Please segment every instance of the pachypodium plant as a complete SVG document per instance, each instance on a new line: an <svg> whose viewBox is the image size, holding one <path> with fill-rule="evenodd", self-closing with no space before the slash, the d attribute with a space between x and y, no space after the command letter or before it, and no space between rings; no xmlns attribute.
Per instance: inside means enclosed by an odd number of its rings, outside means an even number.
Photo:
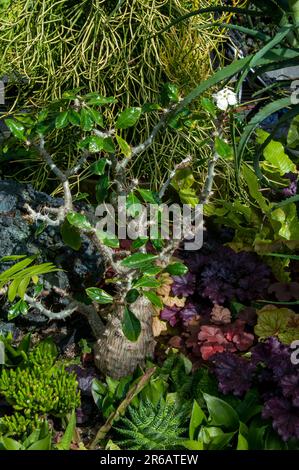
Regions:
<svg viewBox="0 0 299 470"><path fill-rule="evenodd" d="M65 93L60 101L53 103L46 109L34 116L26 113L5 121L13 135L29 151L34 153L46 163L61 183L65 202L58 208L46 207L36 210L26 204L24 208L34 222L61 228L61 233L65 242L77 250L80 245L80 236L85 235L94 243L104 260L109 287L108 291L95 287L86 288L87 302L77 301L70 293L54 287L54 291L62 297L67 306L58 312L51 311L41 303L43 292L39 299L24 294L26 303L52 320L67 319L75 310L85 315L91 326L97 341L95 345L95 362L102 372L112 377L117 378L127 375L154 353L155 343L152 327L153 309L161 309L164 305L154 290L161 286L163 272L169 272L173 275L181 275L187 272L187 268L173 256L183 239L195 239L202 226L198 222L198 205L192 212L190 208L190 223L176 236L176 219L169 223L169 235L164 237L161 219L164 211L162 202L174 178L191 164L191 158L187 157L170 172L159 192L153 192L130 178L129 166L136 156L145 151L153 142L158 133L166 127L171 119L180 117L180 98L169 86L169 101L166 109L156 104L124 109L117 117L114 126L106 129L105 118L105 108L116 101L113 97L104 97L92 92L81 97L79 90ZM46 148L54 128L71 128L78 145L78 160L73 168L62 171ZM71 184L72 180L84 168L97 176L96 198L99 205L95 215L87 215L74 206ZM161 112L160 119L145 142L133 147L122 138L122 130L133 127L143 114L153 111ZM219 130L215 124L217 137L211 141L214 151L198 202L206 203L211 193L215 166L221 149L227 150L226 145L219 135ZM126 211L130 228L136 234L131 236L132 242L127 242L129 249L121 249L119 238L126 238L119 235L123 222L122 215ZM107 220L108 231L98 224L104 220L96 217L103 214L103 208L109 213L118 213L113 222L118 226L118 237L111 230ZM157 218L143 210L148 203L157 209ZM217 114L212 102L205 101L206 108ZM97 154L101 157L94 163L89 163Z"/></svg>

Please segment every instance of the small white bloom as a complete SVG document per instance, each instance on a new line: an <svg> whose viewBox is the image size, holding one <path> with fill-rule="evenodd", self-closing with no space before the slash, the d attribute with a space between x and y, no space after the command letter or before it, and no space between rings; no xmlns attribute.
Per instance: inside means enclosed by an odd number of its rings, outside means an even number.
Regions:
<svg viewBox="0 0 299 470"><path fill-rule="evenodd" d="M223 111L227 111L228 107L237 105L238 101L237 100L237 96L233 91L228 88L224 88L217 93L213 95L214 100L216 101L216 104L219 109Z"/></svg>

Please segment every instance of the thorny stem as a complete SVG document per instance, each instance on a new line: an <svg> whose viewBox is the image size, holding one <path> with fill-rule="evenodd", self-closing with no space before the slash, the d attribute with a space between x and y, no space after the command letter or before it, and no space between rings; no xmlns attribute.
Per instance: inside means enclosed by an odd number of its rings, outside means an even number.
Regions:
<svg viewBox="0 0 299 470"><path fill-rule="evenodd" d="M77 173L90 155L85 151L75 166L71 169L64 173L57 166L50 155L45 148L44 138L42 136L38 147L36 145L41 156L63 185L64 197L64 204L61 208L55 209L49 208L48 213L56 214L56 220L52 219L46 214L42 214L33 210L30 206L26 205L27 210L35 220L41 220L51 225L58 226L63 222L67 213L73 209L72 197L68 178ZM52 312L35 299L27 295L23 298L31 305L51 320L59 320L64 319L71 315L74 311L78 310L86 316L97 339L102 334L104 326L100 319L99 315L93 307L82 304L56 288L56 292L60 293L64 297L68 296L69 302L68 307L59 312ZM170 116L177 114L181 102L165 110L161 118L147 139L143 143L132 148L131 158L125 157L120 162L110 160L114 167L115 179L116 180L119 194L125 192L126 184L126 179L125 170L130 159L146 150L153 142L160 130L165 127ZM118 276L119 274L122 279L122 287L121 291L122 295L130 288L132 281L137 272L136 270L123 267L120 261L115 260L115 256L122 256L114 252L114 250L102 243L97 236L95 229L88 231L82 230L91 240L101 254L107 269L110 265ZM202 202L206 202L211 193L214 175L215 166L219 156L215 151L213 159L209 163L208 174L202 196ZM171 240L167 246L163 249L159 256L160 261L166 266L169 262L173 254L180 244L181 240ZM189 156L175 167L162 187L159 196L162 199L173 178L178 170L186 167L191 161L191 157ZM114 134L115 129L105 132L94 130L94 134L104 137ZM142 247L140 251L145 250Z"/></svg>
<svg viewBox="0 0 299 470"><path fill-rule="evenodd" d="M48 309L39 301L26 294L24 296L24 300L33 308L39 311L42 315L46 316L50 320L64 320L70 316L76 311L78 311L86 317L94 334L96 338L100 337L104 330L104 325L99 315L95 309L92 305L87 305L74 299L68 294L64 290L54 287L53 290L58 293L61 297L69 299L68 307L58 312L54 312Z"/></svg>
<svg viewBox="0 0 299 470"><path fill-rule="evenodd" d="M42 314L49 318L49 320L64 320L77 310L78 306L76 302L74 301L69 304L67 308L58 312L53 312L44 306L38 301L31 297L26 294L25 293L24 298L24 299L29 305L37 310Z"/></svg>

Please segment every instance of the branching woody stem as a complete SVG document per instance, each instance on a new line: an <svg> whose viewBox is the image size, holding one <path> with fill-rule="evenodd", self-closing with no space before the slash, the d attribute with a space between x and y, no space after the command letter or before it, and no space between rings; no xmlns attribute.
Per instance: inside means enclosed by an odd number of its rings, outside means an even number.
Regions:
<svg viewBox="0 0 299 470"><path fill-rule="evenodd" d="M42 303L31 297L26 294L24 296L24 300L33 308L34 308L40 312L41 314L46 316L49 320L64 320L74 313L77 310L78 306L76 302L75 301L70 303L67 308L64 309L58 312L53 312L45 307Z"/></svg>

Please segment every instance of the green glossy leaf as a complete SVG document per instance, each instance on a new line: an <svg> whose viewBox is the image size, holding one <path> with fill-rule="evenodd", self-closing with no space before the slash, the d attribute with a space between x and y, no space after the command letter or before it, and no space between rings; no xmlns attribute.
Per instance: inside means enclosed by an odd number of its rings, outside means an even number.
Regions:
<svg viewBox="0 0 299 470"><path fill-rule="evenodd" d="M36 258L36 256L28 256L28 258L26 258L13 265L11 268L7 269L1 273L0 274L0 281L4 281L9 280L17 273L31 264Z"/></svg>
<svg viewBox="0 0 299 470"><path fill-rule="evenodd" d="M7 298L8 297L9 302L13 302L17 294L17 291L20 283L20 279L16 278L10 283L8 290Z"/></svg>
<svg viewBox="0 0 299 470"><path fill-rule="evenodd" d="M155 276L161 272L162 270L162 268L157 266L148 266L143 268L142 269L143 275L150 276Z"/></svg>
<svg viewBox="0 0 299 470"><path fill-rule="evenodd" d="M134 303L137 299L139 296L139 292L136 288L132 288L134 289L129 290L126 295L126 302L130 303Z"/></svg>
<svg viewBox="0 0 299 470"><path fill-rule="evenodd" d="M100 151L104 149L104 140L106 140L102 137L98 137L100 136L93 135L88 138L88 148L89 152L94 153L100 152Z"/></svg>
<svg viewBox="0 0 299 470"><path fill-rule="evenodd" d="M269 211L269 204L266 198L265 199L261 192L259 185L258 180L254 172L249 166L243 164L242 169L242 174L244 178L245 179L251 196L258 204L264 213L270 212Z"/></svg>
<svg viewBox="0 0 299 470"><path fill-rule="evenodd" d="M142 253L136 253L129 256L123 260L121 262L122 266L124 266L128 268L134 268L132 269L138 268L142 268L142 266L146 265L156 259L157 259L157 255L148 254Z"/></svg>
<svg viewBox="0 0 299 470"><path fill-rule="evenodd" d="M151 288L160 287L161 284L162 283L153 277L148 276L144 276L139 279L135 281L134 280L133 286L136 288L146 287Z"/></svg>
<svg viewBox="0 0 299 470"><path fill-rule="evenodd" d="M13 450L13 451L17 450L21 450L23 447L21 443L11 438L3 436L4 437L0 437L0 444L2 444L6 450Z"/></svg>
<svg viewBox="0 0 299 470"><path fill-rule="evenodd" d="M132 108L128 108L121 113L118 118L116 122L116 127L119 129L125 129L134 126L138 121L141 115L142 111L142 109L138 107L130 107Z"/></svg>
<svg viewBox="0 0 299 470"><path fill-rule="evenodd" d="M219 156L223 158L228 158L232 156L233 152L232 147L226 142L222 139L218 137L216 137L215 144L215 149Z"/></svg>
<svg viewBox="0 0 299 470"><path fill-rule="evenodd" d="M28 310L28 307L26 303L21 298L19 301L9 308L7 316L8 320L9 321L10 321L18 317L18 316L22 314L26 314ZM27 306L27 309L24 307Z"/></svg>
<svg viewBox="0 0 299 470"><path fill-rule="evenodd" d="M109 178L106 174L99 176L98 182L96 186L96 198L98 203L102 203L106 198L108 194L109 182Z"/></svg>
<svg viewBox="0 0 299 470"><path fill-rule="evenodd" d="M60 228L60 232L62 237L63 242L74 250L77 251L81 248L82 242L81 237L79 231L75 226L71 225L67 219L66 219Z"/></svg>
<svg viewBox="0 0 299 470"><path fill-rule="evenodd" d="M204 420L206 420L206 416L201 408L198 404L196 400L195 401L194 399L191 413L191 417L189 427L189 439L193 441L196 437L196 432Z"/></svg>
<svg viewBox="0 0 299 470"><path fill-rule="evenodd" d="M26 139L25 134L24 136L25 129L23 125L15 120L11 119L5 119L5 123L9 129L13 136L20 140L25 141Z"/></svg>
<svg viewBox="0 0 299 470"><path fill-rule="evenodd" d="M207 447L208 450L222 450L227 449L229 445L236 433L234 432L227 433L223 432L220 428L213 428L216 431L214 436L212 432L211 433L211 428L208 428L210 435L210 441Z"/></svg>
<svg viewBox="0 0 299 470"><path fill-rule="evenodd" d="M178 262L168 265L165 271L172 275L182 276L186 274L188 271L188 267L182 263Z"/></svg>
<svg viewBox="0 0 299 470"><path fill-rule="evenodd" d="M91 287L86 289L86 292L89 298L94 301L101 304L109 304L113 302L113 297L105 291L101 289L95 287Z"/></svg>
<svg viewBox="0 0 299 470"><path fill-rule="evenodd" d="M86 217L82 214L74 212L69 212L67 215L67 219L70 224L75 227L82 230L91 230L92 228L91 224L90 223Z"/></svg>
<svg viewBox="0 0 299 470"><path fill-rule="evenodd" d="M102 158L91 165L90 169L94 175L102 175L104 174L107 162L107 159L103 158Z"/></svg>
<svg viewBox="0 0 299 470"><path fill-rule="evenodd" d="M140 194L144 201L153 204L157 204L158 201L157 196L153 191L145 189L138 189L139 194Z"/></svg>
<svg viewBox="0 0 299 470"><path fill-rule="evenodd" d="M100 230L96 230L96 234L99 239L100 240L107 246L111 247L112 248L119 248L120 244L118 239L115 235L115 234L107 232Z"/></svg>
<svg viewBox="0 0 299 470"><path fill-rule="evenodd" d="M239 428L239 419L237 414L233 408L229 404L217 397L215 397L205 393L203 393L204 398L206 402L209 412L211 420L211 425L216 426L220 426L225 428L229 430L235 430Z"/></svg>
<svg viewBox="0 0 299 470"><path fill-rule="evenodd" d="M60 129L64 128L68 125L69 121L68 116L68 111L63 111L56 117L55 121L55 125L56 129Z"/></svg>
<svg viewBox="0 0 299 470"><path fill-rule="evenodd" d="M90 131L93 129L94 125L94 120L92 114L91 114L89 109L85 108L82 108L80 112L81 128L85 131Z"/></svg>
<svg viewBox="0 0 299 470"><path fill-rule="evenodd" d="M112 138L108 137L104 139L103 144L103 150L107 152L108 153L115 153L115 146L113 142Z"/></svg>
<svg viewBox="0 0 299 470"><path fill-rule="evenodd" d="M102 407L103 396L105 396L107 392L107 386L102 383L101 381L97 379L93 379L91 389L92 396L95 403L98 408L101 409Z"/></svg>
<svg viewBox="0 0 299 470"><path fill-rule="evenodd" d="M94 123L103 128L104 127L104 123L103 116L100 112L94 109L89 109L89 112L94 122Z"/></svg>
<svg viewBox="0 0 299 470"><path fill-rule="evenodd" d="M191 168L183 168L185 169L178 170L172 180L171 184L177 191L186 190L190 189L193 185L195 183L195 179Z"/></svg>
<svg viewBox="0 0 299 470"><path fill-rule="evenodd" d="M135 342L137 341L140 335L141 331L141 324L138 318L136 317L134 313L130 311L127 307L125 307L122 324L122 330L124 334L130 341Z"/></svg>
<svg viewBox="0 0 299 470"><path fill-rule="evenodd" d="M203 97L202 99L201 97L201 104L202 106L205 110L206 111L214 117L216 116L217 112L216 106L215 105L213 101L208 98Z"/></svg>
<svg viewBox="0 0 299 470"><path fill-rule="evenodd" d="M22 300L24 296L26 292L26 291L31 279L30 278L29 276L25 276L20 282L18 286L17 294Z"/></svg>
<svg viewBox="0 0 299 470"><path fill-rule="evenodd" d="M199 441L191 440L184 440L186 441L182 441L182 444L186 449L196 451L200 450L204 450L204 446L203 442Z"/></svg>
<svg viewBox="0 0 299 470"><path fill-rule="evenodd" d="M59 442L56 447L60 450L70 450L70 449L74 435L76 426L76 416L75 409L71 414L68 423L67 427L64 433L64 434Z"/></svg>
<svg viewBox="0 0 299 470"><path fill-rule="evenodd" d="M248 429L246 433L246 429L247 427L242 423L240 423L240 427L238 435L237 448L236 450L248 450L249 448L247 438L245 437L248 433Z"/></svg>
<svg viewBox="0 0 299 470"><path fill-rule="evenodd" d="M178 102L179 98L179 90L177 86L175 84L171 83L167 83L163 85L163 87L161 95L162 105L166 105L170 102Z"/></svg>
<svg viewBox="0 0 299 470"><path fill-rule="evenodd" d="M132 151L131 147L123 138L118 135L116 135L116 139L118 144L121 151L125 156L125 157L130 158L132 153Z"/></svg>
<svg viewBox="0 0 299 470"><path fill-rule="evenodd" d="M154 111L161 110L161 106L159 104L151 103L145 103L142 107L142 112L145 113Z"/></svg>
<svg viewBox="0 0 299 470"><path fill-rule="evenodd" d="M293 120L290 127L287 138L287 145L288 147L296 150L298 148L299 142L299 116L296 116Z"/></svg>
<svg viewBox="0 0 299 470"><path fill-rule="evenodd" d="M143 291L143 295L148 298L149 301L155 306L161 309L163 308L163 304L162 300L157 294L152 291Z"/></svg>
<svg viewBox="0 0 299 470"><path fill-rule="evenodd" d="M272 102L264 107L257 113L254 116L245 128L241 137L237 150L237 165L239 169L240 167L245 150L250 138L253 133L264 120L273 114L291 105L291 97L286 97Z"/></svg>
<svg viewBox="0 0 299 470"><path fill-rule="evenodd" d="M90 105L95 105L102 106L116 103L117 101L118 100L113 97L106 97L102 96L97 93L88 93L85 97L87 100L87 104Z"/></svg>
<svg viewBox="0 0 299 470"><path fill-rule="evenodd" d="M143 246L147 243L148 239L148 237L140 237L133 241L132 245L132 249L137 249Z"/></svg>
<svg viewBox="0 0 299 470"><path fill-rule="evenodd" d="M0 259L0 262L4 262L13 261L20 259L22 259L26 258L26 255L7 255L9 256L5 256Z"/></svg>
<svg viewBox="0 0 299 470"><path fill-rule="evenodd" d="M68 119L71 124L75 126L80 126L81 124L81 122L80 113L74 109L72 109L72 108L68 110Z"/></svg>
<svg viewBox="0 0 299 470"><path fill-rule="evenodd" d="M62 94L62 98L68 100L74 100L78 98L78 95L83 88L84 87L77 87L71 90L66 91Z"/></svg>
<svg viewBox="0 0 299 470"><path fill-rule="evenodd" d="M127 197L126 202L126 206L127 214L130 216L134 217L138 216L140 210L140 206L141 202L138 198L137 196L132 193Z"/></svg>
<svg viewBox="0 0 299 470"><path fill-rule="evenodd" d="M27 449L28 451L39 450L37 451L46 450L51 450L51 434L49 434L45 437L35 442L29 447Z"/></svg>

